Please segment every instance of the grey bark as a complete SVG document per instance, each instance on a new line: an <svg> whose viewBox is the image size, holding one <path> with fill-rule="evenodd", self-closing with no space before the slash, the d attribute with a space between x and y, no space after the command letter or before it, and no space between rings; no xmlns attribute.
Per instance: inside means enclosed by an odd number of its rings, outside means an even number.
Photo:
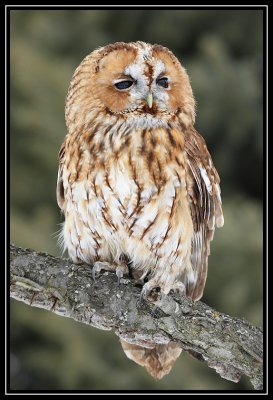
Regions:
<svg viewBox="0 0 273 400"><path fill-rule="evenodd" d="M128 279L122 278L118 288L115 273L103 272L93 281L90 265L76 265L66 259L55 257L46 253L37 252L31 249L24 249L10 244L10 289L11 297L30 305L46 309L55 313L104 330L112 330L120 337L140 345L146 341L159 344L167 343L171 340L175 341L183 349L199 360L204 361L225 379L238 382L242 374L248 375L255 390L263 390L263 334L261 328L252 325L242 318L234 318L214 310L201 301L195 302L185 296L171 295L161 297L156 303L157 309L153 312L154 305L146 300L139 305L139 298L141 287Z"/></svg>

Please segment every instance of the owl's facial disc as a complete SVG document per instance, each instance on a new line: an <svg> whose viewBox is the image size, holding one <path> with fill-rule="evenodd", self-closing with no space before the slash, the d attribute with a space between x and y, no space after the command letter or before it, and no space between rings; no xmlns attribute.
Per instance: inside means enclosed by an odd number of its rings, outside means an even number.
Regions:
<svg viewBox="0 0 273 400"><path fill-rule="evenodd" d="M184 118L194 122L194 100L188 76L186 72L174 55L167 49L158 45L151 45L139 42L129 44L119 43L99 50L100 57L98 62L94 63L94 73L90 82L90 90L94 98L99 100L100 107L104 107L110 113L120 116L143 119L153 117L157 124L165 124L176 115L183 113Z"/></svg>

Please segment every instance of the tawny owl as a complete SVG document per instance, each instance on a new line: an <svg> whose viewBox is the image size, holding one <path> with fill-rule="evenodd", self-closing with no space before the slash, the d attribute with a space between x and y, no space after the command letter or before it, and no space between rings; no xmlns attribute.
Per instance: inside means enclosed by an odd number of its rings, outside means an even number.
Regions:
<svg viewBox="0 0 273 400"><path fill-rule="evenodd" d="M202 295L207 275L207 261L215 226L223 226L223 218L218 175L204 141L194 128L195 116L195 103L188 75L172 52L165 47L142 42L128 43L118 42L95 50L84 59L74 73L67 96L65 113L68 132L59 153L59 167L57 189L57 201L65 216L62 234L63 243L74 263L84 262L93 266L94 274L101 269L115 269L119 279L130 267L134 277L143 282L142 297L146 297L154 288L160 288L161 292L168 294L171 289L178 288L197 301ZM145 367L157 379L168 373L181 349L173 342L163 345L141 347L121 340L126 355Z"/></svg>

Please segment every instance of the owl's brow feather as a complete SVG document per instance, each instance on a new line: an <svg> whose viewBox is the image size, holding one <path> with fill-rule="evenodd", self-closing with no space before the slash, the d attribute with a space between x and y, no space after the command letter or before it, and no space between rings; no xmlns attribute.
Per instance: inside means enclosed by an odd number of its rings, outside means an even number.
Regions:
<svg viewBox="0 0 273 400"><path fill-rule="evenodd" d="M115 42L117 43L107 45L99 50L99 55L95 69L95 73L97 73L100 71L100 67L99 64L102 59L107 56L110 52L118 50L122 50L133 51L135 54L136 57L136 48L130 44L123 42Z"/></svg>

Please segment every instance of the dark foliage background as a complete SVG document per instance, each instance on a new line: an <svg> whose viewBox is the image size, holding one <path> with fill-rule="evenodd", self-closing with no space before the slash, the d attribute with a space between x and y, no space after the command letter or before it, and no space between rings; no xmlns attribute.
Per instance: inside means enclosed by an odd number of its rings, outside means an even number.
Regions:
<svg viewBox="0 0 273 400"><path fill-rule="evenodd" d="M189 10L177 9L149 9L46 10L40 9L10 10L10 169L11 239L15 244L60 255L55 236L63 219L56 203L55 192L59 148L66 133L64 118L64 105L67 89L74 70L83 58L95 48L118 41L132 41L141 40L166 46L172 50L188 71L197 103L197 129L205 138L221 178L222 197L225 220L224 228L217 230L211 248L208 279L203 301L221 311L237 317L244 317L256 325L262 325L262 273L263 111L263 11L255 9L193 9ZM237 384L221 379L213 370L183 353L168 376L157 382L148 375L145 370L126 358L114 333L101 331L11 300L10 328L11 338L11 388L21 390L49 389L54 390L134 390L243 390L252 388L246 376Z"/></svg>

